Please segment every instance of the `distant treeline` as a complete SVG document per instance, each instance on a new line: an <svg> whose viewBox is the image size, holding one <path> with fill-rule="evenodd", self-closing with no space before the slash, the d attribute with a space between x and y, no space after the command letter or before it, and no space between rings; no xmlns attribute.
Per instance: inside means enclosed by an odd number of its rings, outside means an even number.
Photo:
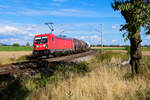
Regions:
<svg viewBox="0 0 150 100"><path fill-rule="evenodd" d="M18 43L13 43L12 45L8 45L6 44L0 43L0 46L26 46L30 47L30 43L28 42L27 41L26 45L21 45Z"/></svg>

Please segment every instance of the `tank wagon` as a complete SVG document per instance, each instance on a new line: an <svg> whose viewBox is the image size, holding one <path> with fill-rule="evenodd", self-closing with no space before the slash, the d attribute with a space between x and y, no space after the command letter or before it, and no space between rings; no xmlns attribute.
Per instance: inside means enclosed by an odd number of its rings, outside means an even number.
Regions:
<svg viewBox="0 0 150 100"><path fill-rule="evenodd" d="M81 40L80 40L73 38L68 38L65 36L59 35L61 36L56 36L53 34L43 34L39 35L35 35L33 43L33 55L36 57L40 57L45 56L49 57L49 55L53 55L54 56L66 54L77 53L86 51L90 49L90 45L88 43Z"/></svg>

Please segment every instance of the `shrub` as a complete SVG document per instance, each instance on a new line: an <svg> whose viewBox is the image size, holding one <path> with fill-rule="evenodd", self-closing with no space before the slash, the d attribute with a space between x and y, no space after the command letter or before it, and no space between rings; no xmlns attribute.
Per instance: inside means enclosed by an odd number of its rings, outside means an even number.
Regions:
<svg viewBox="0 0 150 100"><path fill-rule="evenodd" d="M13 46L21 46L17 43L13 43Z"/></svg>
<svg viewBox="0 0 150 100"><path fill-rule="evenodd" d="M9 79L0 83L0 100L26 100L24 99L28 96L29 92L28 89L24 86L20 80L21 79L13 79L11 80ZM0 78L1 80L1 76Z"/></svg>

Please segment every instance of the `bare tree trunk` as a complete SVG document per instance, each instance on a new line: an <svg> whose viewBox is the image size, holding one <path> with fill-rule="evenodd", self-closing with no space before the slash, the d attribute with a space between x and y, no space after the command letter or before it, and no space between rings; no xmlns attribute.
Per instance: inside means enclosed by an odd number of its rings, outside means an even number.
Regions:
<svg viewBox="0 0 150 100"><path fill-rule="evenodd" d="M136 30L135 29L134 33L131 33L130 40L131 47L129 48L131 49L130 52L130 58L131 56L130 64L132 68L132 72L134 75L134 73L138 74L139 73L139 69L141 65L141 63L140 63L142 58L141 45L142 40L141 39L140 33L140 29Z"/></svg>

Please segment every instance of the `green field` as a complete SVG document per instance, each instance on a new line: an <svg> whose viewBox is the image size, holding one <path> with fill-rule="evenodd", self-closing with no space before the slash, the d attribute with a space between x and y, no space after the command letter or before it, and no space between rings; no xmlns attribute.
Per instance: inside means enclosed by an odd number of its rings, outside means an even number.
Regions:
<svg viewBox="0 0 150 100"><path fill-rule="evenodd" d="M103 48L103 50L127 50L123 47L119 47L117 48Z"/></svg>
<svg viewBox="0 0 150 100"><path fill-rule="evenodd" d="M142 50L146 51L150 51L150 47L142 47Z"/></svg>
<svg viewBox="0 0 150 100"><path fill-rule="evenodd" d="M0 51L32 51L34 49L32 47L18 46L0 46Z"/></svg>
<svg viewBox="0 0 150 100"><path fill-rule="evenodd" d="M34 49L32 47L18 46L0 46L0 51L31 51ZM126 48L124 47L104 47L103 50L126 50ZM146 51L150 51L150 47L142 47L142 50ZM92 47L92 49L101 49L101 47Z"/></svg>

